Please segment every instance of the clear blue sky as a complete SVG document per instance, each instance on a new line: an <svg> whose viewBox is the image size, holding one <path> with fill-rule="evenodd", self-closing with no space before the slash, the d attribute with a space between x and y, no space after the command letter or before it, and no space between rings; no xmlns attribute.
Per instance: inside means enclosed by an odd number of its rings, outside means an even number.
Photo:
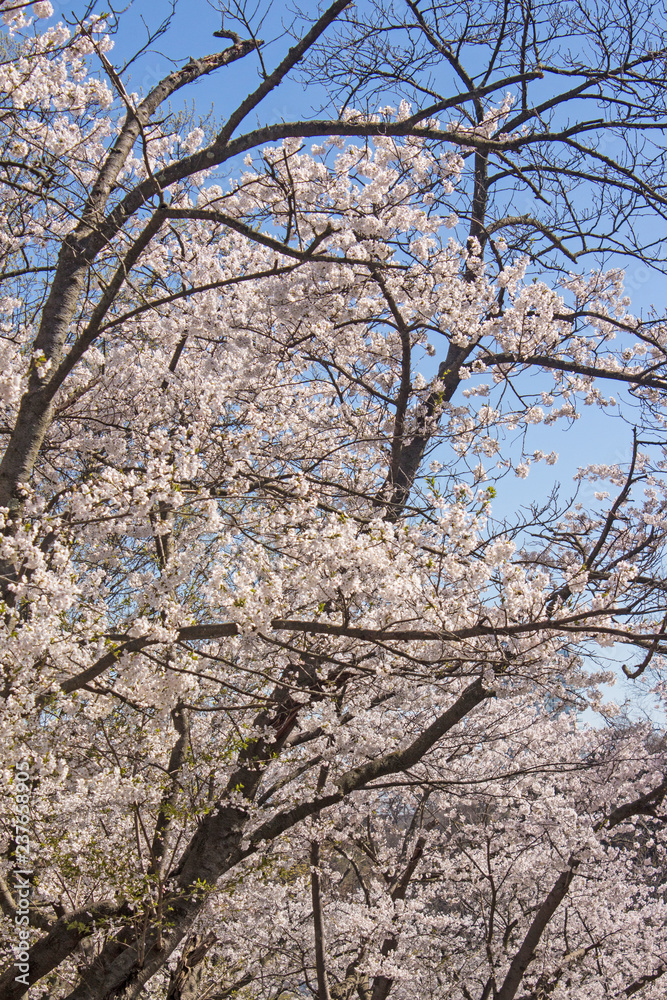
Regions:
<svg viewBox="0 0 667 1000"><path fill-rule="evenodd" d="M146 91L173 67L172 59L179 63L226 48L232 42L215 38L212 33L221 27L221 13L207 0L180 0L171 27L165 36L157 41L132 70L131 87ZM189 101L195 100L200 114L206 114L212 108L215 115L222 118L248 93L259 84L259 60L254 54L202 79L188 90ZM258 112L262 121L308 117L324 98L324 91L314 92L319 88L309 88L307 93L300 84L288 81L275 90L263 103ZM142 20L153 28L172 10L168 0L136 0L128 14L123 16L123 30L117 37L115 57L128 55L147 35ZM293 41L285 31L293 19L286 5L279 3L262 3L257 6L266 13L259 33L264 42L262 49L267 68L272 69L286 53ZM240 26L227 18L224 25L246 36ZM313 13L317 13L317 4L312 4ZM247 124L255 126L256 118ZM259 23L259 16L252 23Z"/></svg>

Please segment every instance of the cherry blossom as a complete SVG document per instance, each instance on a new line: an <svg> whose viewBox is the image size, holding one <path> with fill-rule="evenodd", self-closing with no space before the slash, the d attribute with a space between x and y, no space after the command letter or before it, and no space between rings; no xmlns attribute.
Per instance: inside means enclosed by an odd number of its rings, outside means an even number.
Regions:
<svg viewBox="0 0 667 1000"><path fill-rule="evenodd" d="M234 139L246 106L217 134L162 108L172 93L255 52L260 42L229 34L230 47L176 69L147 95L129 94L110 61L113 41L103 18L46 25L50 3L5 12L17 57L4 65L0 331L2 459L0 487L2 777L8 800L29 786L31 874L29 924L31 998L278 996L513 999L659 997L667 964L664 864L665 734L605 697L616 676L607 650L624 650L626 675L644 686L656 720L665 707L665 323L634 316L618 268L536 275L529 253L461 221L449 201L467 186L467 153L487 141L511 149L526 133L513 119L514 93L486 96L477 123L421 117L408 101L370 113L349 102L338 119ZM584 426L591 406L607 416L611 433L626 437L627 461L605 461L593 441L570 494L529 509L517 498L535 463L555 466L557 454L534 446L542 425ZM7 819L0 876L4 997L26 996L29 984L16 973L17 845ZM311 29L323 34L347 5L333 3ZM501 494L512 496L513 515L500 517ZM600 712L600 727L582 721L587 709Z"/></svg>

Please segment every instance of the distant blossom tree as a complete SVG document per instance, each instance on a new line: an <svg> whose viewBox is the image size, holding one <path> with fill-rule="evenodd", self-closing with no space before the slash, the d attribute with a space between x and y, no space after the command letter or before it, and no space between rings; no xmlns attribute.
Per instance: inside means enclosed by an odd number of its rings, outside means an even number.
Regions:
<svg viewBox="0 0 667 1000"><path fill-rule="evenodd" d="M601 707L605 648L623 648L625 668L664 713L667 322L633 316L620 270L585 258L621 252L661 269L661 246L641 240L639 220L665 221L663 153L649 128L665 126L665 46L647 3L613 16L585 3L339 3L293 24L295 43L275 69L242 5L224 11L222 51L185 62L142 97L128 91L126 74L111 63L113 32L127 17L88 9L79 21L53 23L51 4L1 3L6 31L0 114L0 296L1 742L6 799L0 877L2 997L63 1000L260 998L498 1000L658 1000L667 974L666 749L664 729L606 708L606 726L584 726L581 711ZM579 471L583 496L523 506L517 489L533 465L557 460L534 429L560 421L574 432L586 407L612 411L630 449L626 465L593 462ZM166 109L168 99L210 72L233 74L239 59L259 60L261 82L215 126ZM296 70L328 82L339 110L325 118L245 127L274 88ZM16 872L30 862L28 921ZM516 495L515 514L502 520L493 509Z"/></svg>

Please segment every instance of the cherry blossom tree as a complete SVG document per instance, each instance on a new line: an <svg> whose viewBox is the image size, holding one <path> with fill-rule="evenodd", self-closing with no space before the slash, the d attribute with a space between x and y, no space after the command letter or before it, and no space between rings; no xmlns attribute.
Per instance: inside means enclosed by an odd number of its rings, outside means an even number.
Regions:
<svg viewBox="0 0 667 1000"><path fill-rule="evenodd" d="M2 748L8 802L0 890L3 936L2 996L80 999L316 996L319 1000L450 997L454 1000L659 997L667 970L664 861L665 734L655 722L631 720L608 704L603 728L584 726L581 711L602 706L606 648L623 648L626 670L664 712L667 323L632 314L619 267L601 266L605 251L624 250L659 266L659 250L634 232L634 215L664 213L658 151L634 140L650 119L664 124L664 46L640 4L623 19L592 25L584 4L561 5L599 60L554 55L564 27L553 8L456 4L389 9L338 2L293 26L296 41L274 70L246 10L230 6L218 35L231 44L179 66L146 95L133 94L113 58L113 20L88 9L79 21L55 23L50 4L2 4L10 54L2 72L2 369ZM533 436L558 421L574 430L587 407L610 412L609 427L628 440L629 462L603 465L595 448L579 474L581 498L552 494L502 520L493 510L539 464L557 460ZM167 100L210 72L231 73L240 59L260 62L260 85L214 126L165 109ZM246 127L269 93L293 72L326 72L340 109L327 118ZM26 924L15 871L28 846L31 865ZM450 66L459 81L448 95L423 74ZM29 834L14 835L11 798L29 808ZM462 59L475 44L490 57L469 75ZM331 39L355 81L344 95ZM537 206L519 217L512 207L523 187ZM28 926L29 960L17 958L17 928ZM588 184L594 209L582 210L574 181ZM601 259L587 272L575 264L593 249Z"/></svg>

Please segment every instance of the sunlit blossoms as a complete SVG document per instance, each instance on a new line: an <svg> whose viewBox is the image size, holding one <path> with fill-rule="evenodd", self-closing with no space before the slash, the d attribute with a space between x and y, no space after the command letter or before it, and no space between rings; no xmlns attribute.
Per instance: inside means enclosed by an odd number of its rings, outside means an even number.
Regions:
<svg viewBox="0 0 667 1000"><path fill-rule="evenodd" d="M350 101L337 119L236 134L247 108L215 128L165 111L166 100L200 77L255 54L260 43L222 30L230 47L179 67L141 99L125 90L111 64L111 38L103 18L39 27L52 5L39 3L4 13L15 51L2 66L0 409L1 742L6 811L0 879L2 997L63 1000L253 998L512 1000L658 1000L667 970L665 872L665 577L665 323L634 316L617 267L538 273L530 246L510 245L517 221L481 224L480 143L508 156L527 136L506 83L478 96L477 120L463 119L452 100L424 116L406 99L368 115ZM584 437L577 480L533 503L524 492L535 470L554 472L553 424ZM586 421L596 412L626 449L624 460L606 460ZM634 707L610 701L607 687L623 671L638 684ZM347 7L338 1L316 23L305 53ZM474 161L473 215L464 206Z"/></svg>

